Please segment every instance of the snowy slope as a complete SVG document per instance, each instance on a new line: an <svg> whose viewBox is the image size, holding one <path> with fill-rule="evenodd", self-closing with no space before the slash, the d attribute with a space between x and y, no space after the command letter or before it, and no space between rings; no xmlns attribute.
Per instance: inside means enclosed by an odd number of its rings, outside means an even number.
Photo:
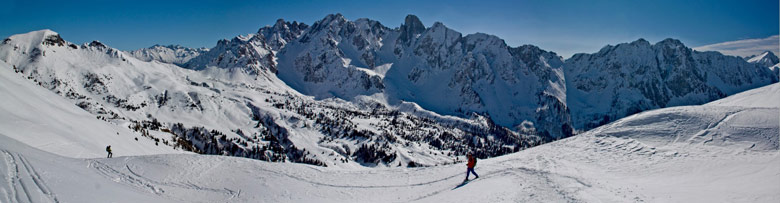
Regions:
<svg viewBox="0 0 780 203"><path fill-rule="evenodd" d="M421 168L365 169L336 169L297 164L270 163L240 158L197 155L163 155L128 157L109 159L75 159L62 157L36 150L0 134L0 147L4 161L0 163L0 178L10 181L0 185L0 199L5 202L133 202L209 202L220 201L241 202L341 202L347 201L396 202L722 202L776 202L780 200L780 157L778 153L778 137L780 133L780 108L734 102L726 106L713 105L666 108L636 114L576 136L509 155L480 161L475 169L481 178L462 184L465 168L462 164ZM738 101L776 97L776 85L760 88L765 94L738 94L723 100Z"/></svg>
<svg viewBox="0 0 780 203"><path fill-rule="evenodd" d="M14 73L10 65L0 61L0 94L3 98L0 102L0 133L34 147L62 156L82 158L106 157L105 147L111 144L116 156L124 156L169 153L183 153L168 146L155 146L153 141L146 139L133 140L141 135L130 130L95 118L95 116L74 105L69 101L47 90L34 85L31 81L25 80L21 74Z"/></svg>
<svg viewBox="0 0 780 203"><path fill-rule="evenodd" d="M762 87L746 91L735 95L711 102L706 104L708 106L734 106L757 107L780 108L780 83L774 83L776 84L769 85Z"/></svg>

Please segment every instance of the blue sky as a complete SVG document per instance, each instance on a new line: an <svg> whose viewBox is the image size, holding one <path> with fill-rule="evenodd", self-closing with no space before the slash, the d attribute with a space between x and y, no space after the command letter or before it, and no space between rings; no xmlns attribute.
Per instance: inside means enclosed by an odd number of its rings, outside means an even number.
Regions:
<svg viewBox="0 0 780 203"><path fill-rule="evenodd" d="M219 39L256 32L262 26L273 24L278 17L310 24L330 13L341 13L349 19L366 18L377 20L389 27L398 27L407 14L416 14L427 27L438 21L465 34L481 32L499 36L512 46L532 44L567 57L574 53L595 52L605 45L631 41L641 38L654 42L670 37L680 39L690 47L744 39L763 38L779 34L778 0L742 1L691 0L687 1L656 0L564 1L551 0L519 1L460 1L456 0L444 1L402 0L389 1L375 0L353 1L171 1L122 1L98 1L0 0L0 38L5 38L13 34L48 28L60 33L66 40L77 43L99 40L113 47L125 50L131 50L158 44L179 44L191 47L213 47Z"/></svg>

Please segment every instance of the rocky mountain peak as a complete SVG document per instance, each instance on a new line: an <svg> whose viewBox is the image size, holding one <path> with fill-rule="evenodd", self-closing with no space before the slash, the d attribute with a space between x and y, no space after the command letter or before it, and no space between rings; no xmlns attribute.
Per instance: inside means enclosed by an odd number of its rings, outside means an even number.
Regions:
<svg viewBox="0 0 780 203"><path fill-rule="evenodd" d="M273 27L273 28L278 30L285 29L289 29L287 25L288 24L284 19L280 18L279 20L278 18Z"/></svg>
<svg viewBox="0 0 780 203"><path fill-rule="evenodd" d="M308 26L303 23L299 23L296 21L290 22L283 19L278 19L273 26L266 26L258 30L258 34L263 36L268 44L274 51L278 51L282 48L288 43L298 38Z"/></svg>
<svg viewBox="0 0 780 203"><path fill-rule="evenodd" d="M60 36L59 34L52 34L47 36L46 36L43 41L42 44L46 45L50 45L55 46L53 45L59 46L63 46L67 44Z"/></svg>
<svg viewBox="0 0 780 203"><path fill-rule="evenodd" d="M687 48L680 40L671 38L667 38L655 44L657 46L662 46L672 48L679 48L683 47Z"/></svg>
<svg viewBox="0 0 780 203"><path fill-rule="evenodd" d="M778 58L774 53L770 51L767 51L763 53L766 55L764 56L769 58L772 59L777 60Z"/></svg>
<svg viewBox="0 0 780 203"><path fill-rule="evenodd" d="M215 47L189 61L183 66L191 69L200 70L210 67L216 67L226 69L235 69L240 70L251 75L257 75L262 74L267 71L271 73L276 73L276 65L273 61L274 55L270 46L266 43L266 39L260 34L252 34L245 36L239 36L229 40L224 39L219 41Z"/></svg>
<svg viewBox="0 0 780 203"><path fill-rule="evenodd" d="M647 46L647 47L651 46L650 42L649 42L643 38L639 38L639 39L635 41L630 43L631 45L638 46Z"/></svg>
<svg viewBox="0 0 780 203"><path fill-rule="evenodd" d="M765 67L771 67L777 65L780 61L776 55L772 52L770 51L766 51L761 54L749 57L746 58L746 61L750 63L757 64L760 66Z"/></svg>
<svg viewBox="0 0 780 203"><path fill-rule="evenodd" d="M429 28L432 30L444 30L448 29L442 22L436 21L438 22L434 22L434 24Z"/></svg>
<svg viewBox="0 0 780 203"><path fill-rule="evenodd" d="M107 46L101 42L96 40L91 42L87 45L90 47L94 47L99 49L103 49L107 48Z"/></svg>
<svg viewBox="0 0 780 203"><path fill-rule="evenodd" d="M408 46L409 42L419 34L425 31L425 27L418 17L410 14L406 16L404 23L400 28L400 34L399 41L404 42Z"/></svg>
<svg viewBox="0 0 780 203"><path fill-rule="evenodd" d="M334 14L330 14L325 17L321 20L315 23L315 28L317 24L320 26L340 26L347 22L348 21L342 14L338 13Z"/></svg>
<svg viewBox="0 0 780 203"><path fill-rule="evenodd" d="M47 46L63 46L78 47L71 44L62 39L58 33L48 29L44 29L21 34L13 35L3 40L2 44L12 44L16 47L15 49L20 49L24 52L30 52L36 49L41 49L40 45Z"/></svg>

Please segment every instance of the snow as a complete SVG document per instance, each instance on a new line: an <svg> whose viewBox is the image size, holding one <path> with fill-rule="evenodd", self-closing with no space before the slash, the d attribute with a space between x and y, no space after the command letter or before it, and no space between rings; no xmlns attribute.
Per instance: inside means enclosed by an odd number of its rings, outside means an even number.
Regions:
<svg viewBox="0 0 780 203"><path fill-rule="evenodd" d="M733 96L711 102L705 105L712 106L734 106L757 107L776 108L780 108L780 83L777 83L742 92Z"/></svg>
<svg viewBox="0 0 780 203"><path fill-rule="evenodd" d="M124 156L169 153L184 153L165 146L155 146L151 140L145 139L133 140L141 135L132 132L127 128L96 119L95 116L79 108L63 98L24 79L22 75L14 73L11 66L0 61L0 94L3 98L0 102L0 134L4 134L31 146L56 154L69 157L86 158L105 157L105 147L110 144L116 156Z"/></svg>
<svg viewBox="0 0 780 203"><path fill-rule="evenodd" d="M666 108L638 113L566 139L500 157L481 160L476 170L482 177L463 185L463 156L447 155L468 142L504 146L507 142L491 141L518 137L516 142L528 142L527 135L508 131L504 138L481 130L494 127L489 120L499 120L524 129L559 129L569 123L567 105L611 105L602 99L615 97L629 101L661 101L657 98L646 99L637 91L619 88L623 83L603 83L609 91L568 95L561 57L533 46L509 47L498 37L478 33L464 36L438 22L426 30L412 30L407 42L398 41L400 32L364 18L351 22L338 15L330 15L310 28L278 21L276 25L257 33L220 41L215 48L188 61L187 70L171 64L139 60L98 42L77 46L61 39L56 32L45 30L12 36L0 46L0 141L0 202L346 202L647 202L731 201L736 202L780 202L780 157L778 153L780 129L780 88L776 83L703 105ZM668 39L651 46L646 40L603 48L603 52L621 49L620 53L642 57L607 56L604 60L621 62L610 76L581 60L581 76L592 77L582 83L594 86L624 74L631 83L646 64L694 79L685 68L692 64L674 65L680 57L664 56L665 52L687 54L695 61L706 60L723 66L696 72L710 74L690 84L702 84L695 93L669 98L669 106L696 103L712 85L729 95L775 81L764 78L763 69L754 72L745 60L709 52L693 52L676 40ZM222 132L236 142L220 142L200 149L209 149L245 141L244 146L268 146L269 141L251 137L270 131L330 167L288 163L275 163L236 157L188 154L154 142L127 128L133 123L154 118L163 122L162 128L171 128L174 123ZM399 157L386 163L359 162L347 152L361 145L389 143L388 150ZM353 129L372 131L373 136L326 135L325 131ZM435 149L427 142L447 132L453 148ZM151 129L149 135L168 141L171 133ZM113 145L116 159L102 159L107 144ZM429 167L413 168L394 167L412 162ZM270 42L263 38L266 32L278 34ZM658 45L659 51L639 48ZM669 63L654 64L659 56ZM581 54L571 58L592 57ZM416 17L407 17L414 25ZM679 90L669 86L664 91ZM196 145L207 141L195 140Z"/></svg>
<svg viewBox="0 0 780 203"><path fill-rule="evenodd" d="M42 151L18 142L5 133L0 134L0 150L4 161L0 161L0 177L7 181L0 185L0 202L212 202L219 201L244 202L554 202L780 202L780 155L777 144L780 126L780 108L738 102L777 97L777 84L757 89L763 94L747 92L723 99L725 106L716 105L686 106L654 110L633 115L576 136L508 155L479 161L476 171L481 177L465 184L461 183L466 171L463 164L419 168L351 169L326 168L292 163L271 163L242 158L201 155L160 155L89 159L69 158Z"/></svg>
<svg viewBox="0 0 780 203"><path fill-rule="evenodd" d="M457 141L465 137L473 137L489 147L528 143L540 137L523 134L522 139L512 132L506 133L506 139L487 140L491 126L480 117L473 120L435 114L423 109L412 109L388 106L384 95L361 96L359 101L347 101L336 98L318 100L299 93L277 78L270 68L258 62L243 66L240 60L253 61L251 57L242 58L236 63L224 61L205 66L203 70L193 70L166 63L142 61L110 47L96 42L78 46L62 40L63 45L52 45L36 41L24 41L15 39L43 40L38 31L14 36L0 45L0 60L9 63L3 69L17 69L18 73L11 71L2 73L25 79L40 91L54 93L50 96L67 100L63 104L80 111L77 106L92 114L89 118L124 129L157 120L160 128L143 127L140 131L135 127L131 139L138 137L141 143L157 147L157 143L150 140L160 140L159 145L179 147L176 139L186 140L200 150L212 150L205 153L250 157L266 160L260 154L284 157L274 161L300 161L283 151L278 154L267 151L253 151L253 147L268 149L272 143L262 136L267 133L281 140L289 139L289 146L283 146L290 151L305 150L306 158L320 161L330 167L344 168L405 166L411 160L421 165L438 165L451 162L455 157L453 150L466 148L466 144ZM378 164L357 162L358 156L351 153L364 145L378 146L386 143L381 134L391 133L387 152L400 158ZM264 43L255 35L221 41L219 47L211 50L251 50ZM186 136L183 131L196 128L221 134L194 138ZM106 144L97 143L85 147L95 151L89 157L101 157ZM345 135L353 130L367 129L369 135L358 139ZM451 147L435 148L428 144L434 141L441 141ZM61 125L49 131L68 131L71 125ZM115 148L119 157L129 150ZM225 141L217 143L212 141L220 138L225 133ZM31 47L29 53L14 47ZM401 122L391 125L390 121L397 117ZM239 146L239 150L231 150L225 146ZM455 136L439 138L445 132ZM179 131L170 133L175 125ZM47 37L57 35L49 31ZM54 151L69 156L68 152ZM256 71L256 75L244 71ZM138 136L143 133L150 136ZM276 132L268 133L273 128Z"/></svg>
<svg viewBox="0 0 780 203"><path fill-rule="evenodd" d="M414 102L426 109L442 115L469 117L474 113L490 116L493 121L504 127L512 128L527 121L554 137L564 137L562 124L570 126L564 103L566 99L561 59L556 55L533 46L510 47L501 39L495 36L481 33L464 35L438 22L426 29L414 15L408 15L402 27L393 29L384 26L378 22L366 19L348 20L339 14L327 16L304 31L299 40L291 41L278 52L279 78L295 90L318 99L337 97L351 102L363 96L382 94L389 105L403 105L402 102Z"/></svg>
<svg viewBox="0 0 780 203"><path fill-rule="evenodd" d="M184 64L193 58L198 56L203 53L208 52L209 49L205 48L190 48L184 47L177 45L169 45L165 46L159 45L155 45L150 47L137 50L129 52L124 52L130 55L144 61L158 61L164 63L170 63L180 65Z"/></svg>
<svg viewBox="0 0 780 203"><path fill-rule="evenodd" d="M777 82L777 76L767 69L748 62L741 58L732 56L726 56L716 52L698 52L686 47L678 40L668 39L652 44L642 38L633 42L607 46L597 53L591 54L578 54L567 60L564 66L567 90L566 97L574 125L577 129L589 129L641 111L673 106L701 104L744 91Z"/></svg>

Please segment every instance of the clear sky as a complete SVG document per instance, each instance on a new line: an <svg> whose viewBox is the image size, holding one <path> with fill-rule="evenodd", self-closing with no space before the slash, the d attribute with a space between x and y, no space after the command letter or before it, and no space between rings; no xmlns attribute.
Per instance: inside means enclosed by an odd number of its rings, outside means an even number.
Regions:
<svg viewBox="0 0 780 203"><path fill-rule="evenodd" d="M124 50L132 50L158 44L178 44L190 47L213 47L217 40L256 32L260 27L272 24L279 18L299 21L310 25L330 13L341 13L348 19L368 18L376 20L389 27L398 27L407 14L416 14L427 27L438 21L453 29L465 34L480 32L496 35L504 39L511 46L532 44L567 57L574 53L595 52L605 45L633 41L642 37L654 43L668 37L680 39L689 47L693 47L734 40L768 37L779 33L778 0L732 1L704 0L594 0L570 1L548 0L514 1L493 1L489 0L467 1L450 0L441 1L404 0L323 1L319 0L299 1L167 1L125 0L103 1L0 0L0 38L5 38L13 34L48 28L60 33L64 39L79 44L97 39L113 47Z"/></svg>

